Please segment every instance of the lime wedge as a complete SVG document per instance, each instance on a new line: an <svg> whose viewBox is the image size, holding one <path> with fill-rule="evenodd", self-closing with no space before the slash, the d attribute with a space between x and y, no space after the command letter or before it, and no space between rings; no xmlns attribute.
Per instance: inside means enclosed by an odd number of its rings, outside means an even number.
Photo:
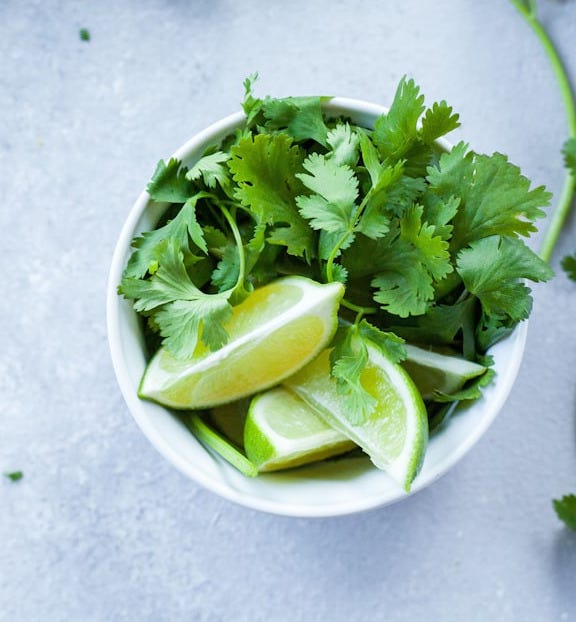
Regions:
<svg viewBox="0 0 576 622"><path fill-rule="evenodd" d="M244 432L244 446L247 457L258 466L258 471L269 471L289 468L324 459L353 449L356 445L344 435L328 425L298 396L285 388L277 387L253 398L246 421Z"/></svg>
<svg viewBox="0 0 576 622"><path fill-rule="evenodd" d="M376 400L376 409L362 424L354 425L346 417L343 399L330 375L329 350L325 350L318 357L297 373L285 381L286 385L317 411L327 424L341 432L356 443L366 452L377 467L385 471L408 491L422 464L428 437L427 413L419 392L407 373L398 365L392 362L373 346L368 346L369 361L361 376L361 384Z"/></svg>
<svg viewBox="0 0 576 622"><path fill-rule="evenodd" d="M401 364L413 380L425 400L433 398L436 390L446 394L450 394L460 390L468 380L483 375L487 371L484 366L453 356L441 354L410 345L406 345L407 358Z"/></svg>
<svg viewBox="0 0 576 622"><path fill-rule="evenodd" d="M211 352L200 342L193 356L187 360L175 359L165 348L160 348L147 366L139 388L139 396L176 409L199 409L226 403L259 392L277 384L311 360L329 343L337 327L337 310L345 288L340 283L320 284L304 277L286 277L252 292L245 300L234 308L232 316L225 326L229 339L228 343L217 351ZM211 330L207 324L203 330Z"/></svg>

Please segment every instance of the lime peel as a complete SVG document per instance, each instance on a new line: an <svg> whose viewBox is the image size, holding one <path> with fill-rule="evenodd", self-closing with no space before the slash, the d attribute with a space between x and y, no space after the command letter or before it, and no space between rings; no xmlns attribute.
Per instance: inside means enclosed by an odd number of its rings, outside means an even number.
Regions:
<svg viewBox="0 0 576 622"><path fill-rule="evenodd" d="M401 363L403 367L409 374L419 390L424 400L433 399L439 393L448 395L456 392L463 388L467 381L482 375L486 372L487 368L477 363L463 359L459 357L442 354L411 345L405 343L407 358Z"/></svg>
<svg viewBox="0 0 576 622"><path fill-rule="evenodd" d="M328 424L341 432L361 447L377 467L385 471L408 492L414 479L422 466L428 438L428 427L426 410L420 394L408 374L397 364L392 362L376 347L368 345L369 362L362 376L363 386L375 397L377 404L373 413L363 422L355 425L351 423L346 415L342 396L338 391L335 381L329 376L329 350L325 351L298 373L288 379L285 384L313 408Z"/></svg>

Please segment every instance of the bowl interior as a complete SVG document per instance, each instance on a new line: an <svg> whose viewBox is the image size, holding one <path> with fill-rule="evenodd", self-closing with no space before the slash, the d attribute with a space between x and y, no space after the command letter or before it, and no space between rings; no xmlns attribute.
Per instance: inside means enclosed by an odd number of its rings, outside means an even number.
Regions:
<svg viewBox="0 0 576 622"><path fill-rule="evenodd" d="M264 474L256 478L246 478L220 458L204 448L177 417L164 407L137 398L137 388L146 364L146 353L139 320L130 303L117 295L116 289L130 252L130 243L134 236L154 227L166 206L150 203L144 191L134 205L122 230L113 259L109 279L107 308L109 341L116 375L129 409L143 432L160 452L186 475L221 496L250 507L279 514L297 516L330 516L357 512L400 500L408 495L384 473L373 467L367 457L337 459L279 473ZM483 397L469 406L459 408L448 424L431 436L423 467L412 487L412 493L435 481L461 458L479 439L499 412L513 385L523 353L526 334L526 323L522 323L508 338L495 345L491 351L495 361L496 380L483 392ZM179 149L174 156L189 164L198 159L207 147L218 143L243 123L244 115L239 112L215 124L198 134ZM355 123L369 127L387 109L368 103L336 97L325 105L327 112L335 116L344 114ZM442 146L449 148L449 143L439 141Z"/></svg>

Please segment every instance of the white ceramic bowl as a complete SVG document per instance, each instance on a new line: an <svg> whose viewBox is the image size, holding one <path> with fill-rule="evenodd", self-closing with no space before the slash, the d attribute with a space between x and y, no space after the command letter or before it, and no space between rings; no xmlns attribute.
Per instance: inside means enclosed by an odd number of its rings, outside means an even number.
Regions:
<svg viewBox="0 0 576 622"><path fill-rule="evenodd" d="M162 455L191 479L223 497L255 509L283 515L307 517L333 516L353 513L385 505L405 498L407 494L384 473L373 467L368 458L355 458L325 462L280 473L265 474L253 479L244 477L224 461L204 448L180 421L163 406L138 399L137 388L146 364L145 350L139 320L130 303L117 295L116 289L131 251L130 245L134 236L154 227L162 211L157 204L151 208L147 193L143 192L132 208L121 232L114 255L109 278L107 308L109 341L116 376L129 409L143 432ZM526 323L522 323L508 338L491 349L495 362L496 379L484 392L482 398L457 412L445 427L431 437L422 470L413 484L411 494L432 483L458 462L483 435L502 407L513 385L523 353L526 335ZM198 134L177 150L173 156L189 164L198 159L208 146L215 145L244 122L244 114L239 112L212 125ZM360 125L371 127L377 117L387 111L383 107L357 100L334 98L324 106L330 116L344 114ZM449 143L440 143L449 148Z"/></svg>

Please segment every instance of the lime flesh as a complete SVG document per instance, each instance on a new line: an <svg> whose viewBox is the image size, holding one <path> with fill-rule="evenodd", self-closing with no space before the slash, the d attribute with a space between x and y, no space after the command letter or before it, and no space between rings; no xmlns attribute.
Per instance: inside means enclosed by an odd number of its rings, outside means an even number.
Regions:
<svg viewBox="0 0 576 622"><path fill-rule="evenodd" d="M282 387L276 387L253 398L246 421L244 432L244 445L247 457L258 466L259 471L269 471L289 468L324 459L353 449L356 445L344 435L330 426L296 394Z"/></svg>
<svg viewBox="0 0 576 622"><path fill-rule="evenodd" d="M410 345L406 345L407 358L401 364L413 380L425 400L434 398L436 390L447 395L458 391L463 388L467 381L485 373L486 368L476 363L458 357L438 353Z"/></svg>
<svg viewBox="0 0 576 622"><path fill-rule="evenodd" d="M328 425L338 430L362 448L377 467L385 471L408 491L422 464L428 438L427 413L418 389L405 371L386 357L376 348L368 346L369 361L361 377L362 386L376 399L376 407L363 423L353 424L346 415L345 402L330 374L329 349L325 351L300 371L286 380L284 384L294 391L318 413Z"/></svg>
<svg viewBox="0 0 576 622"><path fill-rule="evenodd" d="M337 311L344 289L340 283L320 284L304 277L286 277L256 290L234 309L232 317L225 326L230 340L221 349L211 352L200 342L193 356L185 360L174 358L165 348L160 348L147 366L139 388L139 396L176 409L199 409L227 403L258 392L277 384L311 360L329 343L337 327ZM210 326L205 326L203 330L210 330Z"/></svg>

